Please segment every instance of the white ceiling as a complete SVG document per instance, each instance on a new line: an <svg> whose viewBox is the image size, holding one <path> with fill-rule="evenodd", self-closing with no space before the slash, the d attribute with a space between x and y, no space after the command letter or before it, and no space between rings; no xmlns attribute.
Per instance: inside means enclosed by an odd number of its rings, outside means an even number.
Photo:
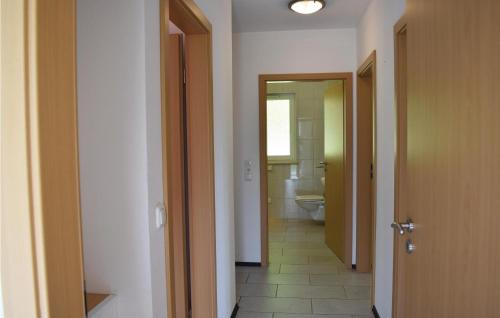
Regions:
<svg viewBox="0 0 500 318"><path fill-rule="evenodd" d="M356 27L360 19L371 0L326 0L326 6L323 10L311 15L302 15L295 13L288 9L289 0L232 0L233 8L233 33L246 32L274 31L289 30L316 29L347 28Z"/></svg>

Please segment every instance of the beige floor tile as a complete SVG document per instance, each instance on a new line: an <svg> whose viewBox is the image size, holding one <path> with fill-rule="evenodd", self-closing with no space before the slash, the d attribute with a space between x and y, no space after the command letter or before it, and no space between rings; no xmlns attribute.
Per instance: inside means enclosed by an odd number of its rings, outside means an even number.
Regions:
<svg viewBox="0 0 500 318"><path fill-rule="evenodd" d="M339 272L336 266L331 264L321 265L310 265L312 264L304 265L295 265L283 264L280 269L280 273L296 273L319 274L336 274Z"/></svg>
<svg viewBox="0 0 500 318"><path fill-rule="evenodd" d="M359 286L345 286L346 294L348 299L370 299L371 295L371 287Z"/></svg>
<svg viewBox="0 0 500 318"><path fill-rule="evenodd" d="M307 233L304 231L298 231L296 232L287 232L284 238L285 241L295 242L300 241L307 241Z"/></svg>
<svg viewBox="0 0 500 318"><path fill-rule="evenodd" d="M277 224L269 223L268 228L268 229L270 232L277 231L285 231L287 230L287 226L286 223Z"/></svg>
<svg viewBox="0 0 500 318"><path fill-rule="evenodd" d="M249 273L245 272L236 272L235 276L236 283L245 283L249 275Z"/></svg>
<svg viewBox="0 0 500 318"><path fill-rule="evenodd" d="M362 315L369 315L371 312L370 301L366 300L338 300L336 299L330 300L312 299L313 307L313 312L316 314L339 314Z"/></svg>
<svg viewBox="0 0 500 318"><path fill-rule="evenodd" d="M322 242L317 242L299 241L295 241L291 242L287 241L284 241L280 242L270 242L269 245L270 248L274 247L287 248L327 248L326 244Z"/></svg>
<svg viewBox="0 0 500 318"><path fill-rule="evenodd" d="M325 298L330 299L346 299L346 294L344 288L341 286L322 286L300 285L279 285L277 293L278 297L285 297L306 298L321 299Z"/></svg>
<svg viewBox="0 0 500 318"><path fill-rule="evenodd" d="M283 255L286 256L300 255L313 256L332 256L334 255L332 251L327 248L284 248L283 251Z"/></svg>
<svg viewBox="0 0 500 318"><path fill-rule="evenodd" d="M274 297L276 296L277 286L276 284L237 284L236 289L236 295L239 296L257 296Z"/></svg>
<svg viewBox="0 0 500 318"><path fill-rule="evenodd" d="M270 255L270 256L269 260L271 264L308 264L309 260L307 256L306 255L298 256L280 256Z"/></svg>
<svg viewBox="0 0 500 318"><path fill-rule="evenodd" d="M307 224L293 223L289 223L286 227L287 231L290 232L300 231L311 232L315 232L320 233L324 232L324 226L315 224Z"/></svg>
<svg viewBox="0 0 500 318"><path fill-rule="evenodd" d="M272 317L275 318L351 318L351 316L349 315L330 315L310 314L290 314L278 313L274 313L276 314Z"/></svg>
<svg viewBox="0 0 500 318"><path fill-rule="evenodd" d="M286 234L284 233L279 233L277 234L271 233L270 232L268 238L269 242L279 242L284 241Z"/></svg>
<svg viewBox="0 0 500 318"><path fill-rule="evenodd" d="M259 297L242 297L239 304L241 311L264 312L271 312L294 313L312 313L311 306L311 300L307 299L291 298L281 298Z"/></svg>
<svg viewBox="0 0 500 318"><path fill-rule="evenodd" d="M256 272L279 273L280 269L280 265L281 264L278 263L274 264L268 264L270 265L266 267L254 266L236 266L236 272L248 272L246 273L252 272Z"/></svg>
<svg viewBox="0 0 500 318"><path fill-rule="evenodd" d="M259 273L250 273L247 282L250 283L276 284L309 284L309 274L281 274Z"/></svg>
<svg viewBox="0 0 500 318"><path fill-rule="evenodd" d="M268 249L269 253L269 255L280 256L284 255L283 254L283 248L275 247L277 248L270 248Z"/></svg>
<svg viewBox="0 0 500 318"><path fill-rule="evenodd" d="M369 302L370 296L371 274L362 274L349 271L335 254L325 245L324 225L319 225L311 220L297 220L275 219L269 221L269 252L270 264L268 268L252 267L237 267L237 298L240 304L239 318L373 318Z"/></svg>
<svg viewBox="0 0 500 318"><path fill-rule="evenodd" d="M325 241L325 237L323 233L317 233L311 232L313 233L307 233L306 236L305 240L308 241L323 242Z"/></svg>
<svg viewBox="0 0 500 318"><path fill-rule="evenodd" d="M273 318L273 313L264 313L248 312L238 311L236 318Z"/></svg>
<svg viewBox="0 0 500 318"><path fill-rule="evenodd" d="M318 265L325 264L331 264L344 267L344 265L340 259L339 259L334 255L326 255L328 256L320 255L312 255L314 256L309 256L309 263Z"/></svg>
<svg viewBox="0 0 500 318"><path fill-rule="evenodd" d="M371 274L367 274L348 272L342 272L338 274L311 274L310 277L312 285L333 285L356 286L371 286Z"/></svg>
<svg viewBox="0 0 500 318"><path fill-rule="evenodd" d="M311 219L288 219L285 221L289 224L293 224L297 223L304 224L314 224L317 222Z"/></svg>

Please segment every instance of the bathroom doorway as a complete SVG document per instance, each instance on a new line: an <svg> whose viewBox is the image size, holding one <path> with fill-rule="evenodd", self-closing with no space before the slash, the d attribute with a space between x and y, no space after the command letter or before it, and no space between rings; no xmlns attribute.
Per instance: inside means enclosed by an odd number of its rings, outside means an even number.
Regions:
<svg viewBox="0 0 500 318"><path fill-rule="evenodd" d="M300 74L260 75L260 162L267 163L260 166L261 194L261 266L280 263L280 259L293 257L296 251L283 251L283 242L293 242L294 247L312 248L324 246L326 250L318 251L319 254L331 254L342 267L351 269L352 265L352 73L334 73L330 74ZM296 262L309 264L309 259L300 261L298 256Z"/></svg>
<svg viewBox="0 0 500 318"><path fill-rule="evenodd" d="M236 293L239 300L239 317L245 317L249 313L263 313L277 317L329 315L370 316L372 309L372 273L357 273L352 267L352 227L353 223L352 198L353 190L352 179L352 73L330 74L260 75L260 153L261 209L261 264L249 263L236 263Z"/></svg>

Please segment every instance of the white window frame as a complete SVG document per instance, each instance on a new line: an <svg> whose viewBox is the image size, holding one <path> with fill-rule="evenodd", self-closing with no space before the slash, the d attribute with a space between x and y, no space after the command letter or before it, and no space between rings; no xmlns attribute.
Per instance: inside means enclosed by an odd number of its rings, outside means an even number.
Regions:
<svg viewBox="0 0 500 318"><path fill-rule="evenodd" d="M267 94L266 103L266 114L267 112L267 100L280 100L287 99L289 100L290 110L290 152L291 152L290 156L267 156L268 164L296 164L297 162L296 156L297 148L297 134L296 130L297 122L296 111L295 94L291 93L273 93ZM267 146L268 136L266 133L266 154L268 151ZM266 130L267 128L267 117L266 119Z"/></svg>

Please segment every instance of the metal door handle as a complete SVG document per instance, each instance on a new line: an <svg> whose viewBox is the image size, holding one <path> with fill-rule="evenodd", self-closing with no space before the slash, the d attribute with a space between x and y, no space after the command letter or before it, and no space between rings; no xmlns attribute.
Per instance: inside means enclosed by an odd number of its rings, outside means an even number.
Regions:
<svg viewBox="0 0 500 318"><path fill-rule="evenodd" d="M404 223L393 222L391 225L392 228L396 229L401 236L405 235L405 231L409 233L410 233L415 229L415 225L411 219L410 218Z"/></svg>
<svg viewBox="0 0 500 318"><path fill-rule="evenodd" d="M315 167L318 168L322 168L326 170L327 163L322 161L320 161L318 166Z"/></svg>

